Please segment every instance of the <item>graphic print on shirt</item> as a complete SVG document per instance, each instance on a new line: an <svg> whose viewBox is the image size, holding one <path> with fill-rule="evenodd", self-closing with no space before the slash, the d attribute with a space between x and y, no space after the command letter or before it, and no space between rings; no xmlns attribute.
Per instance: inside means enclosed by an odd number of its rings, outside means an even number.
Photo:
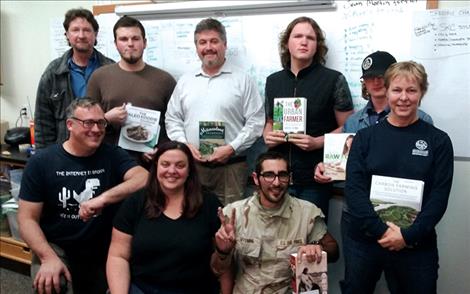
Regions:
<svg viewBox="0 0 470 294"><path fill-rule="evenodd" d="M412 151L412 155L425 156L425 157L428 156L429 150L425 150L428 148L428 144L426 141L422 140L418 140L415 144L416 149L413 149Z"/></svg>
<svg viewBox="0 0 470 294"><path fill-rule="evenodd" d="M57 205L60 211L59 214L62 219L79 219L79 212L80 204L93 198L99 189L101 185L100 179L96 177L87 178L86 175L97 175L105 172L103 168L99 170L85 171L62 171L56 172L56 175L62 177L69 179L62 187L59 191L57 197L58 200Z"/></svg>

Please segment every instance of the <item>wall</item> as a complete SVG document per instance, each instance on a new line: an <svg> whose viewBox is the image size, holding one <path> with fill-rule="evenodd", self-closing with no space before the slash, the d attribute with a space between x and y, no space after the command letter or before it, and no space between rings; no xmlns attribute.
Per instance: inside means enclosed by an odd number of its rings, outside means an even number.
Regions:
<svg viewBox="0 0 470 294"><path fill-rule="evenodd" d="M15 123L20 107L28 102L25 97L29 96L34 107L36 88L41 74L50 61L49 26L51 18L63 16L66 10L80 6L91 9L95 1L55 1L51 2L43 1L0 1L1 9L1 67L2 71L1 80L4 85L1 89L1 118L10 122L10 126ZM439 273L438 288L438 293L470 293L469 267L470 259L470 220L468 211L470 211L470 199L469 195L470 187L470 161L455 161L454 181L448 208L446 214L438 227L441 269ZM470 7L470 1L440 1L439 8L460 7ZM341 210L341 199L336 197L331 202L332 206L330 220L337 218ZM332 266L332 278L338 280L342 274L342 261ZM333 226L335 236L339 236L339 227ZM337 286L332 286L330 293L338 293ZM377 293L387 293L380 284Z"/></svg>

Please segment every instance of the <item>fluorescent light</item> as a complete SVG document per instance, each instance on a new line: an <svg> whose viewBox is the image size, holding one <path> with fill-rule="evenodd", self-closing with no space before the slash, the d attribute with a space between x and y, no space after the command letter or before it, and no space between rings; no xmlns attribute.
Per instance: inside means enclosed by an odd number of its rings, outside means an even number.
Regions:
<svg viewBox="0 0 470 294"><path fill-rule="evenodd" d="M115 13L120 16L125 15L131 16L140 19L165 19L178 18L201 17L215 17L239 15L267 14L276 13L284 13L305 11L333 9L335 7L334 0L285 0L283 1L184 1L167 3L151 4L129 5L116 6Z"/></svg>

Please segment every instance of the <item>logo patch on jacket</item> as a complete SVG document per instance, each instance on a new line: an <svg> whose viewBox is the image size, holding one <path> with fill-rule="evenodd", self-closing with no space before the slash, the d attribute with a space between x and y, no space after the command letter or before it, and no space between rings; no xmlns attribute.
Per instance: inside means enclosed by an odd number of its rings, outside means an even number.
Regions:
<svg viewBox="0 0 470 294"><path fill-rule="evenodd" d="M428 144L426 141L422 140L418 140L417 142L416 140L415 146L416 148L412 150L412 155L423 156L428 156L429 150L427 150L428 146Z"/></svg>

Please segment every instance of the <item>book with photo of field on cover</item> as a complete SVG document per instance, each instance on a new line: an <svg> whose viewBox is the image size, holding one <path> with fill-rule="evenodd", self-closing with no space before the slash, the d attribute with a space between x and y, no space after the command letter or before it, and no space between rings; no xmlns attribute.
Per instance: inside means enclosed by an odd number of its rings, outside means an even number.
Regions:
<svg viewBox="0 0 470 294"><path fill-rule="evenodd" d="M199 121L199 150L203 158L207 158L214 152L214 148L225 145L225 127L224 122L216 121Z"/></svg>

